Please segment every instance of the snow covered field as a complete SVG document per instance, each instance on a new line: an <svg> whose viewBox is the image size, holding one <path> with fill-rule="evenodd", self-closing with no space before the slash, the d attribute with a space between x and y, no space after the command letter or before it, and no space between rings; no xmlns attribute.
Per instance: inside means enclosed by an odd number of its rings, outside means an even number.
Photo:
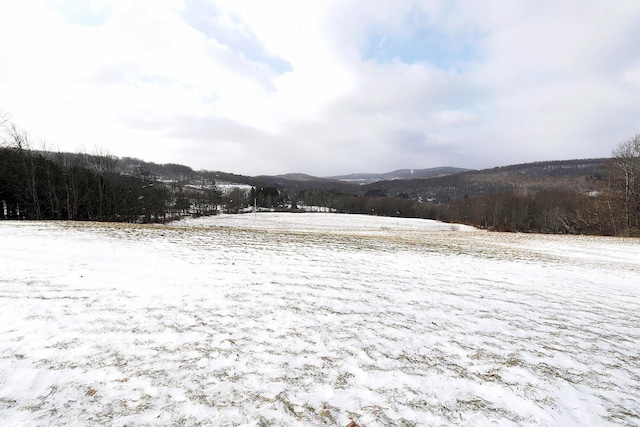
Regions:
<svg viewBox="0 0 640 427"><path fill-rule="evenodd" d="M430 221L328 214L250 214L189 220L166 226L53 222L0 222L0 425L361 425L532 425L566 426L640 425L640 240L490 233Z"/></svg>

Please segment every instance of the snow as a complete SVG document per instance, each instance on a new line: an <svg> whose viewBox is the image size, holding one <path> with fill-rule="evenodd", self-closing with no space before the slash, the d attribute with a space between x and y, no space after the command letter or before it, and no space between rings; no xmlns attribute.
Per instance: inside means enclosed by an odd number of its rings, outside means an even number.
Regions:
<svg viewBox="0 0 640 427"><path fill-rule="evenodd" d="M354 215L257 213L189 219L165 226L62 222L0 222L0 425L348 425L352 420L361 426L400 425L636 425L640 423L640 240L616 238L488 233L464 226L429 221Z"/></svg>
<svg viewBox="0 0 640 427"><path fill-rule="evenodd" d="M216 182L215 187L219 190L224 194L230 194L233 190L238 189L242 191L246 194L249 194L253 186L246 184L242 184L226 182Z"/></svg>

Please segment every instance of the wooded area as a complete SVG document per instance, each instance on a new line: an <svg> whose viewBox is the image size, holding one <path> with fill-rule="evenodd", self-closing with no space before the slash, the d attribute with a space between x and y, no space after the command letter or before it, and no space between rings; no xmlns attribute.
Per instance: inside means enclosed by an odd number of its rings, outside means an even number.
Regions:
<svg viewBox="0 0 640 427"><path fill-rule="evenodd" d="M113 156L103 154L99 155L59 153L32 150L27 132L9 124L5 130L0 148L0 219L29 219L84 220L134 222L160 222L191 212L207 213L214 210L221 196L210 182L204 182L199 188L187 187L178 181L164 183L142 166L125 174L118 167L120 160Z"/></svg>
<svg viewBox="0 0 640 427"><path fill-rule="evenodd" d="M234 214L249 209L255 204L266 209L299 211L300 206L322 207L334 212L434 219L467 224L498 231L631 236L640 236L640 134L619 144L615 149L603 172L586 177L585 186L573 180L554 186L554 178L548 183L538 175L552 174L557 165L531 166L530 174L543 184L536 186L521 185L516 181L522 177L508 177L509 169L504 167L505 182L496 182L495 174L482 178L483 171L476 172L476 181L466 182L463 174L434 178L432 182L441 182L436 188L450 188L444 196L422 200L424 180L395 180L387 185L385 180L370 186L341 183L334 185L335 189L304 188L304 181L287 181L266 185L269 179L244 177L247 184L254 184L250 192L237 188L222 194L216 186L216 173L204 171L196 173L187 166L172 164L158 165L129 158L120 159L107 154L71 154L32 149L27 132L4 120L0 150L0 219L53 219L141 222L162 222L184 215L214 214L220 209ZM389 197L388 190L393 187L398 196ZM460 195L462 189L475 191L471 194ZM321 186L332 186L330 180ZM575 167L584 167L578 162Z"/></svg>

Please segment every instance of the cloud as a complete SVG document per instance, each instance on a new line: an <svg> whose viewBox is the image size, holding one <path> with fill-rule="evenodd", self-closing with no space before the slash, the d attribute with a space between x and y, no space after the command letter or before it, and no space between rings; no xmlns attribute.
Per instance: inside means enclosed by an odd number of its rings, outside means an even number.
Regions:
<svg viewBox="0 0 640 427"><path fill-rule="evenodd" d="M543 2L411 0L326 1L320 2L238 0L111 0L91 1L25 0L0 6L0 37L12 43L0 43L0 105L34 135L65 151L96 146L118 155L140 157L151 161L184 163L193 167L251 174L304 172L321 175L450 165L477 168L539 160L608 156L614 145L639 131L640 58L635 45L640 36L640 5L633 1L617 1L615 7L602 0Z"/></svg>
<svg viewBox="0 0 640 427"><path fill-rule="evenodd" d="M287 61L268 52L249 27L243 22L242 18L233 14L225 14L217 9L215 5L205 0L187 0L185 4L185 9L182 16L186 23L204 34L207 38L212 39L250 60L253 64L263 67L268 67L277 73L291 72L291 66Z"/></svg>

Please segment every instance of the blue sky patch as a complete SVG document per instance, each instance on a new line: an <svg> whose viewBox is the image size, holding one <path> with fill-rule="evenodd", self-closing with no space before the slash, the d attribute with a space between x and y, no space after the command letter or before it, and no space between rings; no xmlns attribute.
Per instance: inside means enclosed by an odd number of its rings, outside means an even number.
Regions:
<svg viewBox="0 0 640 427"><path fill-rule="evenodd" d="M110 19L113 12L110 7L104 7L100 8L92 7L91 2L84 0L51 0L50 3L53 9L65 18L68 23L74 25L96 26L100 26Z"/></svg>
<svg viewBox="0 0 640 427"><path fill-rule="evenodd" d="M372 34L361 53L361 57L366 60L374 60L380 62L389 62L395 60L408 64L422 63L431 65L444 70L455 69L465 65L476 57L475 51L471 45L451 38L429 27L421 27L408 34L396 35L377 32Z"/></svg>
<svg viewBox="0 0 640 427"><path fill-rule="evenodd" d="M264 64L279 74L292 71L291 64L285 60L269 53L256 37L240 19L227 14L223 15L213 4L204 0L186 0L183 17L185 23L204 34L206 37L214 39L220 43L229 47L232 51L240 53L250 60Z"/></svg>

